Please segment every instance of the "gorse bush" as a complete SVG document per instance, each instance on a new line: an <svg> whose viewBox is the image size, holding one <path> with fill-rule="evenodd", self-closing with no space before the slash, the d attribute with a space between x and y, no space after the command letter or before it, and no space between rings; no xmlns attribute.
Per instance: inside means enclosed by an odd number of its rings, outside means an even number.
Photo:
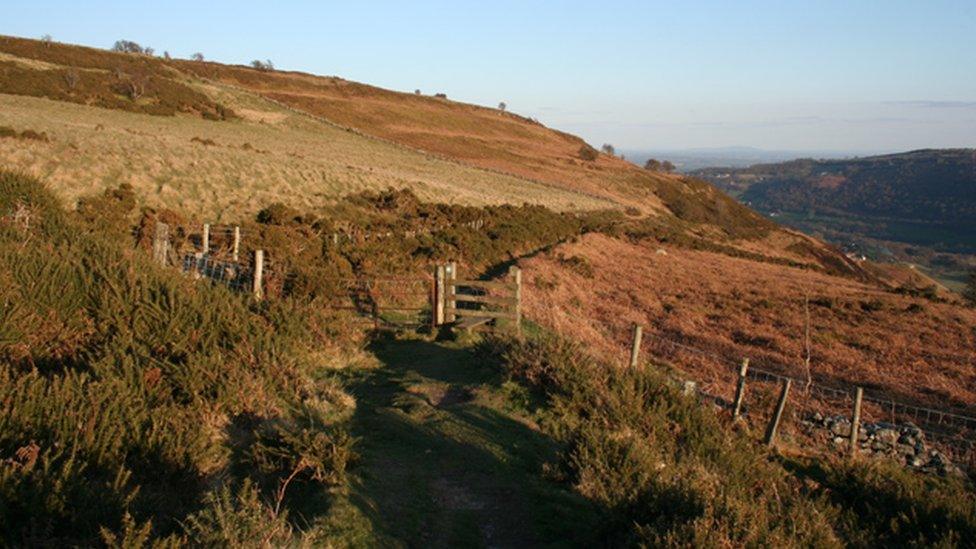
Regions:
<svg viewBox="0 0 976 549"><path fill-rule="evenodd" d="M184 530L184 519L222 501L213 491L218 488L239 498L250 498L244 479L254 476L264 479L263 506L276 499L285 511L290 499L277 496L278 473L297 463L303 465L292 486L310 483L341 484L351 457L352 442L341 426L343 399L330 403L336 388L321 389L311 378L306 359L322 332L291 302L255 303L221 288L195 284L176 274L159 270L142 251L127 249L82 208L81 214L67 213L36 180L0 172L0 502L0 537L4 544L87 544L132 539L191 539L196 529ZM248 457L271 453L279 467L260 471ZM126 197L108 193L98 201L126 202Z"/></svg>
<svg viewBox="0 0 976 549"><path fill-rule="evenodd" d="M964 545L976 535L976 506L971 488L943 480L920 480L902 472L886 478L887 472L872 465L837 464L817 478L819 489L810 490L810 476L780 465L752 440L730 429L695 399L683 395L665 371L655 368L619 369L593 359L576 343L546 335L527 340L490 338L483 345L485 351L499 362L506 377L528 387L542 405L533 411L543 428L565 444L557 476L602 507L607 515L605 537L611 545L682 546L800 546L873 545L872 540L884 540L897 545L926 544Z"/></svg>

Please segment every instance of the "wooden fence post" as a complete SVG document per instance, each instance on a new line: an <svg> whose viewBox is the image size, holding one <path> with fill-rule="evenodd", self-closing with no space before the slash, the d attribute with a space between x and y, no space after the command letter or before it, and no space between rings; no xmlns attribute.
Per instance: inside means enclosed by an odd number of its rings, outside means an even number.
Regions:
<svg viewBox="0 0 976 549"><path fill-rule="evenodd" d="M638 324L634 324L633 329L632 348L631 346L630 360L629 364L631 368L636 368L638 364L642 340L642 326Z"/></svg>
<svg viewBox="0 0 976 549"><path fill-rule="evenodd" d="M205 255L209 254L210 248L210 224L206 222L203 226L202 241L202 253Z"/></svg>
<svg viewBox="0 0 976 549"><path fill-rule="evenodd" d="M264 250L255 250L254 255L254 265L252 285L252 289L254 296L258 299L263 299L263 286L264 254Z"/></svg>
<svg viewBox="0 0 976 549"><path fill-rule="evenodd" d="M457 316L455 310L457 306L457 302L454 298L457 290L455 283L457 279L457 267L456 262L450 262L445 266L446 290L446 307L449 311L445 314L447 323L452 323L457 320Z"/></svg>
<svg viewBox="0 0 976 549"><path fill-rule="evenodd" d="M161 265L165 266L167 265L169 242L169 228L167 224L160 222L156 223L153 245L153 256L155 261Z"/></svg>
<svg viewBox="0 0 976 549"><path fill-rule="evenodd" d="M744 358L741 364L735 394L733 405L733 420L738 419L741 413L744 399L749 363L749 358Z"/></svg>
<svg viewBox="0 0 976 549"><path fill-rule="evenodd" d="M513 279L515 304L514 307L516 333L521 333L521 304L522 282L521 272L520 268L516 266L513 266L508 270Z"/></svg>
<svg viewBox="0 0 976 549"><path fill-rule="evenodd" d="M232 253L233 261L235 262L239 261L240 236L241 236L240 230L240 226L235 226L233 232L233 244Z"/></svg>
<svg viewBox="0 0 976 549"><path fill-rule="evenodd" d="M444 324L445 319L444 315L445 297L446 269L444 265L437 265L435 269L435 287L433 313L434 327L439 326Z"/></svg>
<svg viewBox="0 0 976 549"><path fill-rule="evenodd" d="M851 457L856 456L858 447L858 441L861 413L861 409L863 394L863 389L860 387L856 387L855 397L851 423L849 451Z"/></svg>
<svg viewBox="0 0 976 549"><path fill-rule="evenodd" d="M765 438L765 443L769 446L773 446L775 441L776 434L783 414L791 385L792 380L788 378L783 381L781 393L773 416L768 426Z"/></svg>

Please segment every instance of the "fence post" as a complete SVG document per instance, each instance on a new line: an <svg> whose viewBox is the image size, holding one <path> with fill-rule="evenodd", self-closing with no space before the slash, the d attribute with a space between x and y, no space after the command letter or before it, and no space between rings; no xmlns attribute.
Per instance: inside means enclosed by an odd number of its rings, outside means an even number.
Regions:
<svg viewBox="0 0 976 549"><path fill-rule="evenodd" d="M858 447L859 426L860 422L863 393L862 387L856 387L854 404L851 425L849 451L851 457L856 456Z"/></svg>
<svg viewBox="0 0 976 549"><path fill-rule="evenodd" d="M235 262L239 261L240 236L241 236L240 230L240 226L235 226L233 233L233 244L232 253L233 261Z"/></svg>
<svg viewBox="0 0 976 549"><path fill-rule="evenodd" d="M638 324L634 324L633 329L632 348L631 346L630 360L629 364L631 368L636 368L638 364L640 351L642 340L642 326Z"/></svg>
<svg viewBox="0 0 976 549"><path fill-rule="evenodd" d="M516 333L521 333L521 304L522 282L521 272L520 268L516 266L511 266L509 272L513 279L515 304L514 308Z"/></svg>
<svg viewBox="0 0 976 549"><path fill-rule="evenodd" d="M437 265L435 269L435 287L433 313L434 327L444 324L445 291L446 273L446 269L444 265Z"/></svg>
<svg viewBox="0 0 976 549"><path fill-rule="evenodd" d="M765 439L765 443L769 446L773 446L775 441L776 434L783 414L791 385L792 380L788 378L783 380L782 388L774 414L768 426Z"/></svg>
<svg viewBox="0 0 976 549"><path fill-rule="evenodd" d="M166 266L167 264L168 249L169 245L169 228L167 224L160 222L156 222L153 244L153 256L155 261L161 265Z"/></svg>
<svg viewBox="0 0 976 549"><path fill-rule="evenodd" d="M448 310L445 315L447 323L452 323L456 321L457 317L455 311L457 303L454 297L456 294L456 287L455 283L457 279L457 267L456 262L450 262L445 265L446 277L446 307Z"/></svg>
<svg viewBox="0 0 976 549"><path fill-rule="evenodd" d="M209 253L210 247L210 224L206 222L203 226L202 241L202 252L205 256Z"/></svg>
<svg viewBox="0 0 976 549"><path fill-rule="evenodd" d="M254 255L254 265L253 272L252 289L254 296L258 299L263 299L263 286L264 254L264 250L255 250Z"/></svg>
<svg viewBox="0 0 976 549"><path fill-rule="evenodd" d="M738 419L741 413L743 404L748 370L750 359L748 358L744 358L740 367L738 380L736 388L733 406L733 420Z"/></svg>

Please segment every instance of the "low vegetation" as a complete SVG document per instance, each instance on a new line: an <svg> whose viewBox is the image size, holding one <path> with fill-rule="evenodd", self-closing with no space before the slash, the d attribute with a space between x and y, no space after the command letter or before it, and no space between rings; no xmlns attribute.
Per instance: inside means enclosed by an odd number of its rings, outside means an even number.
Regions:
<svg viewBox="0 0 976 549"><path fill-rule="evenodd" d="M5 126L0 126L0 138L6 138L46 142L51 141L45 132L37 132L33 130L27 129L19 132L13 128Z"/></svg>
<svg viewBox="0 0 976 549"><path fill-rule="evenodd" d="M595 360L577 344L548 334L526 340L495 338L484 343L486 354L498 361L506 377L528 391L517 400L545 431L564 444L562 458L551 476L569 484L604 510L602 538L613 546L772 546L776 547L910 545L967 546L976 534L976 494L970 486L954 481L918 477L884 464L826 462L775 457L758 448L754 441L732 429L692 397L684 395L664 370L654 366L622 370Z"/></svg>
<svg viewBox="0 0 976 549"><path fill-rule="evenodd" d="M176 274L158 270L143 253L132 250L67 211L35 180L4 172L0 176L0 448L0 532L5 545L92 545L101 542L128 545L139 539L235 539L228 536L259 532L275 540L287 539L298 523L289 513L296 501L289 496L311 486L342 486L354 446L342 427L347 401L339 387L312 378L306 359L322 328L313 311L300 312L286 301L257 304L216 287L196 286Z"/></svg>

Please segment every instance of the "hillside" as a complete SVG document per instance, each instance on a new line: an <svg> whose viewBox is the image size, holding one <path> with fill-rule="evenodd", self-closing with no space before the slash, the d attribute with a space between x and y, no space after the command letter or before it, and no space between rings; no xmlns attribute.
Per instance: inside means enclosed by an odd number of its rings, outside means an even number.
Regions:
<svg viewBox="0 0 976 549"><path fill-rule="evenodd" d="M766 219L701 179L647 171L602 153L585 161L586 143L516 115L436 97L393 92L336 78L162 58L0 36L0 546L510 547L971 546L976 537L976 376L976 312L911 270L853 260L831 245ZM444 293L458 303L487 309L493 320L471 331L434 322ZM776 442L763 438L780 382L793 386ZM864 389L863 440L836 428L849 413L854 386ZM741 359L753 360L741 417L733 417L731 400ZM434 269L450 263L462 284L438 286ZM633 323L643 326L644 344L627 364Z"/></svg>
<svg viewBox="0 0 976 549"><path fill-rule="evenodd" d="M371 189L409 188L423 198L475 205L530 202L562 210L616 209L656 219L659 226L711 240L728 241L734 247L758 240L767 256L795 259L796 253L764 243L798 240L783 234L766 240L774 226L702 181L672 175L648 172L618 158L600 154L590 161L579 157L583 141L513 114L438 98L392 92L335 78L135 55L0 36L0 125L17 134L26 131L47 134L46 141L0 138L0 162L42 177L70 204L84 195L129 182L143 202L218 221L255 212L272 198L306 211L350 193ZM131 93L133 82L142 84L138 97ZM820 265L818 257L806 256L800 260Z"/></svg>
<svg viewBox="0 0 976 549"><path fill-rule="evenodd" d="M899 465L772 453L675 387L668 368L654 361L639 369L622 369L537 326L525 339L502 335L451 341L421 332L370 336L355 328L354 317L301 296L255 299L163 269L116 231L126 228L124 210L105 203L96 211L65 211L38 181L0 172L0 365L0 542L14 546L352 545L357 546L542 546L559 539L574 545L862 545L866 539L901 545L931 542L964 546L976 530L972 487L957 478L925 478L899 470ZM520 245L521 226L500 224L501 245L482 257L493 263ZM300 241L301 226L269 225L261 238ZM385 216L383 196L373 204L353 199L361 215ZM401 207L451 211L451 207L396 201ZM409 251L388 246L394 258L417 261Z"/></svg>
<svg viewBox="0 0 976 549"><path fill-rule="evenodd" d="M826 238L856 253L880 260L897 260L920 264L949 280L961 280L967 268L976 265L972 257L976 252L976 149L922 150L905 153L845 160L820 160L804 159L776 164L763 164L737 169L711 168L695 172L758 210L773 216L780 222Z"/></svg>

